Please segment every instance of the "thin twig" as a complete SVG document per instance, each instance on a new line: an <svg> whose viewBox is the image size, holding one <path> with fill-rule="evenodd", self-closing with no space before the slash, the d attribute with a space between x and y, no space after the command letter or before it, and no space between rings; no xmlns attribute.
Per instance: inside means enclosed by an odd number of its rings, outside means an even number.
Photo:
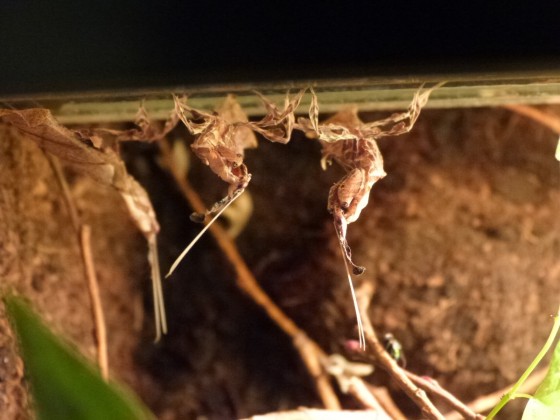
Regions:
<svg viewBox="0 0 560 420"><path fill-rule="evenodd" d="M393 400L386 387L375 387L369 384L366 384L369 390L375 397L380 404L393 420L407 420L407 418L398 407Z"/></svg>
<svg viewBox="0 0 560 420"><path fill-rule="evenodd" d="M430 380L419 376L411 372L405 370L404 372L408 378L420 388L438 397L450 405L455 410L463 416L463 418L470 420L481 420L485 417L473 411L466 405L459 400L451 393L440 386L438 382L432 379Z"/></svg>
<svg viewBox="0 0 560 420"><path fill-rule="evenodd" d="M473 411L481 413L492 409L508 391L512 388L514 384L512 384L488 395L482 396L467 404L468 407ZM533 373L523 384L518 390L522 393L533 393L543 380L547 373L548 369L546 368L541 368ZM447 420L459 420L460 418L457 413L450 413L445 415Z"/></svg>
<svg viewBox="0 0 560 420"><path fill-rule="evenodd" d="M261 415L256 415L242 420L389 420L391 418L373 411L366 411L334 410L308 409L305 408L291 411L274 412Z"/></svg>
<svg viewBox="0 0 560 420"><path fill-rule="evenodd" d="M371 391L367 383L358 377L352 377L349 382L348 387L348 394L352 395L367 409L373 410L381 415L382 413L386 418L391 418L377 398Z"/></svg>
<svg viewBox="0 0 560 420"><path fill-rule="evenodd" d="M560 116L551 114L543 111L537 108L525 105L506 105L505 108L524 116L529 118L545 126L556 133L560 135ZM560 162L560 140L559 138L557 145L555 153L555 158Z"/></svg>
<svg viewBox="0 0 560 420"><path fill-rule="evenodd" d="M89 225L82 225L81 230L81 244L82 254L85 266L86 275L88 282L88 290L92 304L92 310L94 321L98 361L102 376L107 381L109 376L106 327L95 269L91 249L91 229Z"/></svg>
<svg viewBox="0 0 560 420"><path fill-rule="evenodd" d="M522 115L531 119L545 126L553 131L557 134L560 134L560 116L557 116L540 110L540 109L527 105L514 104L510 105L504 105L505 108L510 110L518 114Z"/></svg>
<svg viewBox="0 0 560 420"><path fill-rule="evenodd" d="M428 398L426 392L416 386L406 375L403 370L398 364L387 352L377 337L367 312L373 291L373 286L369 283L364 283L358 292L360 304L359 304L362 314L362 319L364 326L366 341L368 349L376 362L390 374L397 384L421 409L424 415L430 419L444 420L445 418Z"/></svg>
<svg viewBox="0 0 560 420"><path fill-rule="evenodd" d="M529 366L517 381L505 395L500 400L488 415L488 420L493 419L507 403L515 398L518 390L529 377L530 376L552 346L560 328L560 305L554 317L554 323L546 342Z"/></svg>
<svg viewBox="0 0 560 420"><path fill-rule="evenodd" d="M109 376L108 357L108 352L106 327L97 278L91 248L91 228L87 225L82 225L67 182L57 157L45 151L45 155L54 173L63 195L73 227L78 237L84 266L88 292L93 315L94 335L98 363L103 378L107 381Z"/></svg>
<svg viewBox="0 0 560 420"><path fill-rule="evenodd" d="M510 390L502 397L498 403L487 416L488 420L493 419L506 404L511 400L516 398L516 394L519 389L528 378L548 352L552 346L560 329L560 305L555 316L553 326L546 342L537 355Z"/></svg>
<svg viewBox="0 0 560 420"><path fill-rule="evenodd" d="M58 183L61 189L63 197L65 201L70 218L75 231L79 234L80 230L80 224L78 212L75 205L65 176L61 167L59 159L55 156L45 151L44 150L44 155L45 155L54 173Z"/></svg>
<svg viewBox="0 0 560 420"><path fill-rule="evenodd" d="M292 338L293 343L314 381L317 392L326 408L333 410L339 410L341 406L327 375L322 366L322 362L327 359L327 355L323 352L317 344L313 341L288 317L282 311L261 288L239 252L234 242L219 224L213 223L209 230L220 248L233 267L236 273L236 285L251 297L255 303L265 311L274 323L288 335ZM165 164L170 171L183 195L195 211L201 213L205 211L206 207L199 196L190 185L186 179L181 176L175 168L169 145L164 141L159 142Z"/></svg>
<svg viewBox="0 0 560 420"><path fill-rule="evenodd" d="M366 409L373 410L386 417L390 417L372 392L370 385L365 382L362 378L371 374L375 368L369 364L359 363L349 361L340 354L332 354L329 358L328 362L325 367L326 371L335 378L341 391L348 395L352 395Z"/></svg>

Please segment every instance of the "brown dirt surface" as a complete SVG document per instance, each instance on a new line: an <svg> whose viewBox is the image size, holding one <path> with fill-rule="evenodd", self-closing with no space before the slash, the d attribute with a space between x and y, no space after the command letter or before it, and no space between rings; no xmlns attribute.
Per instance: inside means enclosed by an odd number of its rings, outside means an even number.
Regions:
<svg viewBox="0 0 560 420"><path fill-rule="evenodd" d="M391 332L402 342L410 370L434 378L466 402L516 381L544 343L551 327L550 315L556 312L560 287L559 237L560 167L554 156L557 136L532 122L502 109L425 111L411 134L379 141L389 175L374 187L370 202L359 221L349 227L349 241L356 261L366 266L366 273L354 282L371 281L377 286L371 312L372 320L380 333ZM342 172L334 168L322 175L318 168L318 152L296 142L285 160L280 155L289 153L276 148L274 158L259 156L251 190L256 202L254 219L246 234L245 254L256 254L254 268L271 294L297 322L327 349L340 352L344 339L355 337L353 312L339 248L329 218L324 209L329 183L333 183ZM298 156L314 154L315 162L300 162ZM271 245L268 250L256 245L264 239ZM277 181L258 180L263 172ZM268 182L278 184L273 190Z"/></svg>
<svg viewBox="0 0 560 420"><path fill-rule="evenodd" d="M560 294L559 230L560 170L553 154L557 137L534 123L503 109L424 111L411 134L379 141L389 175L374 187L370 201L359 221L349 226L349 239L356 261L368 269L356 282L372 281L377 287L370 313L378 333L391 332L402 342L410 371L433 377L465 402L510 384L522 373L546 339ZM310 380L289 341L248 298L235 288L232 270L209 236L203 239L164 286L171 332L157 345L152 343L151 299L145 243L129 219L117 193L69 173L71 187L84 221L93 227L94 253L109 330L110 365L113 373L133 387L161 419L188 419L203 415L210 419L227 419L300 406L319 406ZM342 261L326 203L329 188L343 173L335 164L325 173L319 168L320 146L297 134L287 146L261 141L258 149L248 151L246 162L254 177L248 189L254 203L254 215L237 242L258 280L284 311L329 353L343 352L344 341L356 337L354 314ZM75 342L87 356L94 355L91 317L77 238L71 226L58 185L42 152L12 129L0 126L0 268L3 289L10 288L27 297L51 325ZM188 221L189 209L156 158L154 145L132 144L123 148L132 173L143 183L151 195L162 229L159 248L164 270L201 227ZM8 419L25 418L28 397L22 367L4 318L0 318L0 410ZM189 176L208 204L225 192L225 184L193 159ZM399 404L412 419L420 415L399 393L393 390ZM393 389L384 375L376 372L370 380ZM367 122L380 116L373 113L362 118Z"/></svg>

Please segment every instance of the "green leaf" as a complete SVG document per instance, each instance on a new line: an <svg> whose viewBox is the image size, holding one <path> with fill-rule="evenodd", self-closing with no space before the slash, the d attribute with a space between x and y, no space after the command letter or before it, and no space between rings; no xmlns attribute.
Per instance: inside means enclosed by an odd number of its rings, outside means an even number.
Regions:
<svg viewBox="0 0 560 420"><path fill-rule="evenodd" d="M533 398L529 400L523 414L522 420L537 420L560 419L560 342L557 343L549 369L543 381L538 388Z"/></svg>
<svg viewBox="0 0 560 420"><path fill-rule="evenodd" d="M6 307L18 336L26 370L29 377L38 419L43 420L58 420L62 419L87 420L128 419L133 420L156 418L131 392L114 383L108 384L103 380L95 367L68 345L52 334L27 305L20 299L13 296L9 296L4 299Z"/></svg>

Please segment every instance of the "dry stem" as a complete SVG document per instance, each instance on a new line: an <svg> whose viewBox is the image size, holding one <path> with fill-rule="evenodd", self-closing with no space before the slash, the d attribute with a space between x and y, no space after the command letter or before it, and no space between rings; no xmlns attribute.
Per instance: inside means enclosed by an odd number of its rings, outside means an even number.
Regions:
<svg viewBox="0 0 560 420"><path fill-rule="evenodd" d="M504 105L504 107L518 114L522 115L531 119L547 127L556 133L560 135L560 117L549 113L544 112L537 108L531 106L525 105L513 104L515 105Z"/></svg>
<svg viewBox="0 0 560 420"><path fill-rule="evenodd" d="M348 391L347 393L352 395L367 409L373 410L377 413L382 414L388 418L393 418L387 412L383 406L371 390L367 383L358 377L353 377L350 381Z"/></svg>
<svg viewBox="0 0 560 420"><path fill-rule="evenodd" d="M374 396L383 408L389 415L393 420L407 420L407 418L401 411L395 403L386 387L375 387L371 385L366 384L369 390Z"/></svg>
<svg viewBox="0 0 560 420"><path fill-rule="evenodd" d="M327 375L322 366L322 361L328 357L315 342L314 342L289 318L280 309L261 288L240 254L234 242L219 224L213 224L209 230L221 250L232 265L237 275L236 280L237 286L251 297L268 315L272 320L281 329L292 338L293 343L314 381L317 392L326 408L333 410L340 410L341 406ZM169 146L165 141L159 142L165 163L173 176L179 188L195 212L204 212L206 207L198 195L190 185L187 180L180 175L174 165Z"/></svg>
<svg viewBox="0 0 560 420"><path fill-rule="evenodd" d="M390 420L391 418L385 415L381 415L374 411L359 411L339 410L335 411L331 410L311 409L304 409L295 410L289 411L275 412L262 415L256 415L242 420Z"/></svg>
<svg viewBox="0 0 560 420"><path fill-rule="evenodd" d="M523 105L506 105L505 108L524 116L529 118L543 125L560 135L560 116L555 115L542 111L539 109L534 107ZM556 160L560 161L560 140L559 138L555 153Z"/></svg>
<svg viewBox="0 0 560 420"><path fill-rule="evenodd" d="M45 151L44 150L44 155L45 155L54 173L62 192L73 227L79 235L80 229L80 224L78 212L75 205L67 182L64 174L61 167L59 159L55 156Z"/></svg>
<svg viewBox="0 0 560 420"><path fill-rule="evenodd" d="M73 226L78 236L82 255L87 283L88 293L90 300L92 310L97 358L102 377L107 381L109 376L107 341L106 327L97 278L91 248L91 228L87 225L81 225L78 213L67 182L57 157L45 152L47 158L61 189L71 220Z"/></svg>
<svg viewBox="0 0 560 420"><path fill-rule="evenodd" d="M376 336L374 329L367 312L371 299L373 291L373 286L369 283L364 283L361 287L358 293L364 326L366 341L369 351L377 363L388 372L398 385L421 409L424 415L430 419L444 420L445 418L428 398L425 392L414 384L406 375L403 370L398 364L387 352Z"/></svg>
<svg viewBox="0 0 560 420"><path fill-rule="evenodd" d="M443 388L434 380L428 380L413 373L405 370L406 376L419 387L428 392L435 395L443 400L451 406L455 410L462 415L463 418L470 420L481 420L485 417L473 411L449 392Z"/></svg>
<svg viewBox="0 0 560 420"><path fill-rule="evenodd" d="M91 229L89 225L82 225L80 233L82 254L84 262L90 299L92 304L92 311L94 320L98 362L102 376L107 381L109 376L106 330L105 322L96 274L91 249Z"/></svg>

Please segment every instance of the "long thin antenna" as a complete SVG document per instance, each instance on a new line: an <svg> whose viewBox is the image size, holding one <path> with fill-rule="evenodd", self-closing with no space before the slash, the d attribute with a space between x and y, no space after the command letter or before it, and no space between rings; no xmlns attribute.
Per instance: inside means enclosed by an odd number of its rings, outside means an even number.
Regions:
<svg viewBox="0 0 560 420"><path fill-rule="evenodd" d="M149 259L151 267L152 287L153 295L154 313L156 333L155 342L159 341L162 334L167 334L167 325L164 301L162 288L161 275L159 260L157 253L157 240L154 234L154 236L148 240L149 252Z"/></svg>
<svg viewBox="0 0 560 420"><path fill-rule="evenodd" d="M341 251L344 262L347 275L349 283L355 311L358 329L359 337L359 344L361 349L364 350L366 349L365 335L362 321L360 313L359 307L354 288L348 264L342 243L339 241Z"/></svg>
<svg viewBox="0 0 560 420"><path fill-rule="evenodd" d="M225 210L244 192L244 189L238 189L234 194L230 201L218 212L200 232L191 242L174 262L165 277L168 278L175 270L180 263L191 249L202 236L206 231Z"/></svg>

